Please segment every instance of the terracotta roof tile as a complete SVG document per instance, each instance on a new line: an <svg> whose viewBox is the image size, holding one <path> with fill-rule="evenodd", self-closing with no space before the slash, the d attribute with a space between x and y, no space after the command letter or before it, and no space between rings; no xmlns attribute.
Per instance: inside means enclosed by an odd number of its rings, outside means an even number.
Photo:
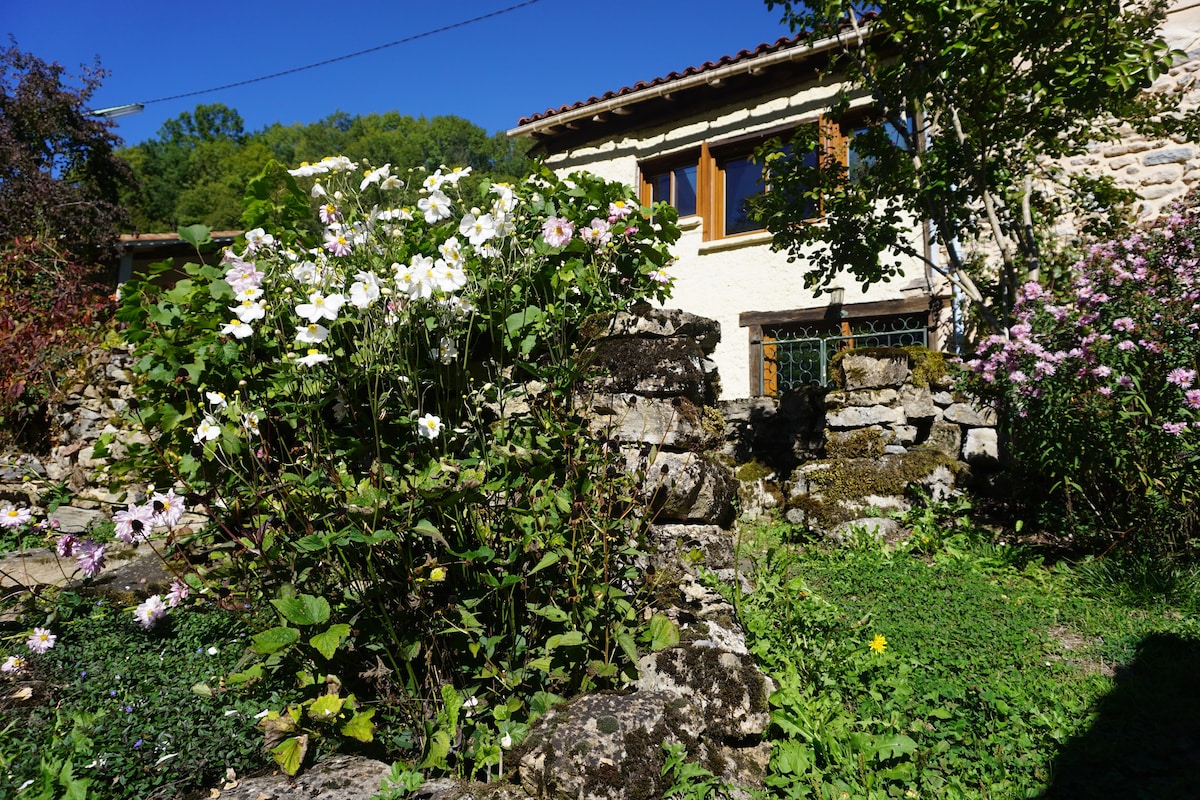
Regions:
<svg viewBox="0 0 1200 800"><path fill-rule="evenodd" d="M809 32L804 32L790 37L781 37L773 42L764 42L752 49L744 49L731 56L727 55L715 61L707 61L698 66L691 66L648 81L639 81L633 85L606 92L600 97L593 96L586 99L521 118L517 124L521 126L547 119L556 115L579 109L649 88L666 84L760 56L803 45L811 39ZM868 22L878 17L873 11L861 16L861 21Z"/></svg>

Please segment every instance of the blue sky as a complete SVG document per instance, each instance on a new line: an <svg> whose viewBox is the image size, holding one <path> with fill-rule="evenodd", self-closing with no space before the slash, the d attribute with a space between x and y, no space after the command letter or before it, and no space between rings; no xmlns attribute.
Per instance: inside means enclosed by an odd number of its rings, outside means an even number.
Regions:
<svg viewBox="0 0 1200 800"><path fill-rule="evenodd" d="M110 74L94 98L94 109L146 101L145 112L118 120L116 131L130 145L156 135L163 122L202 103L225 103L243 116L248 132L272 123L312 122L339 110L353 115L394 110L414 116L459 115L493 132L514 127L519 118L754 47L790 33L762 0L650 0L616 3L539 0L499 16L345 61L254 84L176 100L153 102L157 99L242 81L363 50L505 9L524 0L460 0L456 2L268 0L264 2L133 0L111 3L94 0L45 0L6 4L3 24L22 50L61 64L72 74L97 56Z"/></svg>

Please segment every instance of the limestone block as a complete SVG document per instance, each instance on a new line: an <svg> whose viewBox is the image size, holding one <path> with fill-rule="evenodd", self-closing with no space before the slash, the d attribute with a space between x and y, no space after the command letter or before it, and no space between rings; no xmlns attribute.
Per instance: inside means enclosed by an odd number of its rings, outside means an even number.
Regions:
<svg viewBox="0 0 1200 800"><path fill-rule="evenodd" d="M972 428L967 431L962 453L962 458L973 466L988 467L999 466L999 450L997 432L994 428Z"/></svg>
<svg viewBox="0 0 1200 800"><path fill-rule="evenodd" d="M703 564L706 568L715 570L732 568L734 564L734 549L731 534L718 525L674 524L651 524L649 531L648 544L656 562L660 565L681 571L693 571L697 564Z"/></svg>
<svg viewBox="0 0 1200 800"><path fill-rule="evenodd" d="M717 432L706 433L704 427L704 410L686 398L650 398L628 393L594 395L579 399L586 410L589 428L600 436L616 438L621 442L644 442L658 446L686 449L705 449L716 442Z"/></svg>
<svg viewBox="0 0 1200 800"><path fill-rule="evenodd" d="M892 445L906 446L916 443L919 431L915 426L909 425L899 425L893 427L891 431L893 435Z"/></svg>
<svg viewBox="0 0 1200 800"><path fill-rule="evenodd" d="M908 450L905 446L897 444L889 444L884 447L884 455L901 455L907 453Z"/></svg>
<svg viewBox="0 0 1200 800"><path fill-rule="evenodd" d="M687 339L665 338L661 339L610 339L598 343L591 352L587 388L596 393L607 394L629 393L652 397L683 396L702 406L710 399L711 383L704 366L704 357L697 343Z"/></svg>
<svg viewBox="0 0 1200 800"><path fill-rule="evenodd" d="M1139 191L1140 196L1145 200L1157 200L1183 191L1182 187L1167 183L1165 184L1153 185L1145 187Z"/></svg>
<svg viewBox="0 0 1200 800"><path fill-rule="evenodd" d="M658 519L723 524L731 519L736 491L733 480L726 467L700 453L675 453L658 451L652 462L646 463L642 454L626 452L627 468L631 471L640 470L643 476L641 488Z"/></svg>
<svg viewBox="0 0 1200 800"><path fill-rule="evenodd" d="M968 426L981 427L994 427L997 422L996 412L992 409L978 406L968 403L955 403L945 409L944 418L948 421Z"/></svg>
<svg viewBox="0 0 1200 800"><path fill-rule="evenodd" d="M59 532L64 533L79 534L86 533L93 524L98 524L109 519L108 515L99 510L78 508L73 506L60 506L50 517L59 521Z"/></svg>
<svg viewBox="0 0 1200 800"><path fill-rule="evenodd" d="M212 797L218 797L222 800L289 800L293 798L304 798L308 800L369 800L379 794L381 781L390 771L389 764L357 755L335 755L321 761L294 778L280 773L229 781L224 787L212 790ZM432 781L422 785L420 794L449 789L447 783ZM496 789L496 800L507 799L503 790Z"/></svg>
<svg viewBox="0 0 1200 800"><path fill-rule="evenodd" d="M952 422L942 421L934 421L928 436L923 444L928 447L939 451L953 459L959 459L962 443L962 434L960 426Z"/></svg>
<svg viewBox="0 0 1200 800"><path fill-rule="evenodd" d="M846 391L868 388L898 387L906 381L910 373L907 355L884 356L858 353L851 351L838 362L838 369L842 377L841 384Z"/></svg>
<svg viewBox="0 0 1200 800"><path fill-rule="evenodd" d="M921 387L906 385L900 389L899 397L906 417L910 419L924 419L935 417L937 413L937 408L934 402L932 393L928 387Z"/></svg>
<svg viewBox="0 0 1200 800"><path fill-rule="evenodd" d="M739 758L737 754L760 750L770 753L757 742L746 748L731 748L712 735L706 735L707 719L698 704L708 699L696 692L688 695L669 690L641 690L626 694L585 695L547 713L533 727L522 749L518 770L520 783L528 796L549 800L633 800L663 796L674 778L663 774L664 754L662 743L696 743L689 756L708 766L715 767L719 777L741 786L760 785L766 758Z"/></svg>
<svg viewBox="0 0 1200 800"><path fill-rule="evenodd" d="M865 427L873 425L903 425L907 422L903 409L889 406L882 406L860 407L854 406L828 413L826 417L826 424L831 428L852 428Z"/></svg>
<svg viewBox="0 0 1200 800"><path fill-rule="evenodd" d="M1145 186L1173 183L1181 179L1184 173L1184 168L1181 164L1171 163L1154 167L1141 172L1137 176L1138 182Z"/></svg>
<svg viewBox="0 0 1200 800"><path fill-rule="evenodd" d="M901 395L895 389L887 388L886 389L847 391L832 391L827 394L825 400L827 408L840 408L850 406L865 406L890 405L896 402Z"/></svg>
<svg viewBox="0 0 1200 800"><path fill-rule="evenodd" d="M581 325L581 334L586 338L656 338L681 337L695 340L706 355L712 353L721 338L720 325L714 320L677 309L660 309L642 302L628 312L624 311L590 318Z"/></svg>
<svg viewBox="0 0 1200 800"><path fill-rule="evenodd" d="M939 391L931 394L931 399L936 405L944 408L954 403L955 399L952 393L948 391Z"/></svg>
<svg viewBox="0 0 1200 800"><path fill-rule="evenodd" d="M750 654L725 651L712 646L673 647L644 657L639 662L639 679L635 684L639 690L652 692L663 691L676 693L688 699L700 713L708 736L727 743L736 743L761 735L770 723L767 698L774 689L772 682L760 672Z"/></svg>
<svg viewBox="0 0 1200 800"><path fill-rule="evenodd" d="M828 538L837 543L842 543L858 529L864 531L875 539L892 541L900 537L903 528L897 520L887 517L866 517L848 521L840 524L831 531Z"/></svg>
<svg viewBox="0 0 1200 800"><path fill-rule="evenodd" d="M26 478L45 477L47 473L46 468L39 459L32 455L23 454L12 456L5 456L0 459L0 482L19 482Z"/></svg>
<svg viewBox="0 0 1200 800"><path fill-rule="evenodd" d="M1174 147L1156 151L1146 154L1143 160L1144 165L1151 166L1185 162L1192 157L1193 151L1192 147Z"/></svg>

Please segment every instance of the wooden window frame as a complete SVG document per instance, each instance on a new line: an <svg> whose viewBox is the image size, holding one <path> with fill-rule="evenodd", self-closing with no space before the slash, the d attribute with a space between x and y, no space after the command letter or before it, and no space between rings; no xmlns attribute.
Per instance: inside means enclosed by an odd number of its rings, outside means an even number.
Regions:
<svg viewBox="0 0 1200 800"><path fill-rule="evenodd" d="M804 120L776 128L712 142L702 141L698 148L655 158L639 163L639 197L646 204L653 202L653 186L649 178L685 166L696 165L696 215L703 219L702 240L706 242L731 239L759 234L766 228L761 228L729 234L724 231L727 196L726 174L723 163L748 156L765 141L774 137L785 138L803 125L816 124L820 141L824 150L845 165L849 150L849 137L842 127L822 114L814 119ZM820 206L813 219L820 219Z"/></svg>

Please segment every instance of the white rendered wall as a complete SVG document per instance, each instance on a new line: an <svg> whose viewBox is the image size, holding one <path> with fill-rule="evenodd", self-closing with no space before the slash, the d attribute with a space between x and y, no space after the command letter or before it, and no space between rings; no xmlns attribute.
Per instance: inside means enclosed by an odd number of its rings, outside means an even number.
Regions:
<svg viewBox="0 0 1200 800"><path fill-rule="evenodd" d="M770 234L763 232L703 242L703 222L699 216L680 219L683 235L673 248L677 260L670 270L674 280L672 297L666 304L719 321L723 338L712 356L721 376L721 399L743 398L752 395L750 361L752 353L747 329L739 326L739 315L745 312L764 312L827 307L829 296L823 293L817 296L803 286L803 262L788 263L786 254L770 251ZM768 98L748 106L734 105L705 114L681 118L678 122L583 146L547 159L547 163L561 176L580 169L636 187L639 183L638 161L697 148L704 141L712 143L789 124L814 121L835 95L836 87L812 85L798 89L792 96ZM863 292L858 284L847 278L833 284L845 290L844 304L913 298L931 293L923 264L909 263L904 275Z"/></svg>

